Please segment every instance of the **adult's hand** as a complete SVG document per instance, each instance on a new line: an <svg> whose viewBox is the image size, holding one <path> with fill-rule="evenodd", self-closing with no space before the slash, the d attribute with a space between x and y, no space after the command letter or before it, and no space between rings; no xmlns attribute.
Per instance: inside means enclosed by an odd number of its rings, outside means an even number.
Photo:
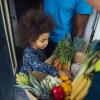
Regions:
<svg viewBox="0 0 100 100"><path fill-rule="evenodd" d="M100 12L100 0L88 0L89 4L91 4L96 10Z"/></svg>

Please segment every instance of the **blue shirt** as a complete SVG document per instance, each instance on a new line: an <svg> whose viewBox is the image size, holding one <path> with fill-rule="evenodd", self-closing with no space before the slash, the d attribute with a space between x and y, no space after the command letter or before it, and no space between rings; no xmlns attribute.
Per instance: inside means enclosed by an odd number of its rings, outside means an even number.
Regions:
<svg viewBox="0 0 100 100"><path fill-rule="evenodd" d="M53 76L57 76L58 74L58 72L53 65L49 65L45 63L44 64L42 57L43 59L43 56L41 52L42 51L38 51L30 47L26 47L28 48L25 48L23 55L23 65L21 69L21 71L27 74L29 74L27 73L31 70L30 69L33 71L37 71L45 73L50 74Z"/></svg>
<svg viewBox="0 0 100 100"><path fill-rule="evenodd" d="M54 20L56 25L55 26L54 30L50 36L50 39L55 42L59 42L57 41L62 40L66 37L67 37L67 34L70 33L71 33L72 26L73 20L73 18L76 13L83 14L91 14L92 12L92 8L87 2L87 0L44 0L44 10L47 14L52 16Z"/></svg>

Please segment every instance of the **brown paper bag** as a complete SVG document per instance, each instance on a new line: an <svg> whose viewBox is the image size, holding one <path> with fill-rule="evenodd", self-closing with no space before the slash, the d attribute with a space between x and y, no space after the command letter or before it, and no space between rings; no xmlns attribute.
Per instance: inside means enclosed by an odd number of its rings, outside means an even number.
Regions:
<svg viewBox="0 0 100 100"><path fill-rule="evenodd" d="M33 71L32 74L38 81L42 81L48 74L42 73L43 72Z"/></svg>

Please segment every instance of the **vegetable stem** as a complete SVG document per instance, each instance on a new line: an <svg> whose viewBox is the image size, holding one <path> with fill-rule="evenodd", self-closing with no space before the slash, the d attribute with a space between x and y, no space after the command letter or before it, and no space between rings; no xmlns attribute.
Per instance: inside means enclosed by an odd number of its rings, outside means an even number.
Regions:
<svg viewBox="0 0 100 100"><path fill-rule="evenodd" d="M95 67L95 65L94 65L90 66L90 67L85 73L85 74L89 74L94 71Z"/></svg>
<svg viewBox="0 0 100 100"><path fill-rule="evenodd" d="M74 80L76 80L80 75L85 73L89 66L91 60L96 56L97 52L93 53L92 51L90 55L91 55L91 57L87 57L83 65L81 70L79 71Z"/></svg>

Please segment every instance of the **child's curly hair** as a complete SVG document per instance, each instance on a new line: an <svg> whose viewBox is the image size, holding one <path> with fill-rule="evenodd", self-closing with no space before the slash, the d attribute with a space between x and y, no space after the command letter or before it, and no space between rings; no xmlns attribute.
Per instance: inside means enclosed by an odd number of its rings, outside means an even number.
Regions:
<svg viewBox="0 0 100 100"><path fill-rule="evenodd" d="M31 42L35 42L41 34L45 33L46 32L50 33L49 32L53 30L54 25L53 21L51 17L45 14L44 13L37 10L35 10L29 9L31 10L27 10L29 11L23 16L22 17L18 24L17 31L17 33L19 37L20 42L20 46L23 47L29 46Z"/></svg>

